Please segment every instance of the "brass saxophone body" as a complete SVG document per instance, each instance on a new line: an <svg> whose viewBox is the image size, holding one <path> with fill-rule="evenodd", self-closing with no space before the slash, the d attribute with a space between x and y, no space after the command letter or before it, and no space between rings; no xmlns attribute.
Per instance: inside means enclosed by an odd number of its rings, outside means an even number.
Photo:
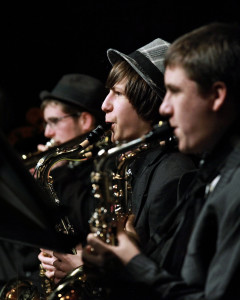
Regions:
<svg viewBox="0 0 240 300"><path fill-rule="evenodd" d="M131 183L131 172L129 172L129 165L135 158L138 155L149 149L150 145L143 143L134 149L125 152L123 145L119 145L106 151L103 149L99 154L100 159L97 164L95 172L92 172L91 177L92 187L94 196L96 199L98 204L90 220L89 220L91 231L107 244L117 245L116 234L116 226L119 219L123 217L127 217L132 212ZM117 164L115 170L107 167L109 161L115 160L117 156Z"/></svg>
<svg viewBox="0 0 240 300"><path fill-rule="evenodd" d="M21 280L17 278L18 279L13 279L8 282L2 289L0 293L0 299L3 300L17 300L21 299L26 300L41 300L41 298L37 289L29 280Z"/></svg>
<svg viewBox="0 0 240 300"><path fill-rule="evenodd" d="M97 158L95 161L95 170L91 173L92 191L97 203L96 209L89 221L90 225L90 230L106 243L114 245L117 243L116 234L116 226L119 218L126 215L131 212L131 201L130 197L131 193L131 188L129 182L130 177L127 172L128 166L138 152L145 147L145 145L136 150L122 154L114 171L108 166L108 162L113 158L115 158L115 154L111 155L104 149L100 150ZM107 298L108 294L108 290L102 286L98 279L88 278L84 265L77 268L67 275L64 279L49 296L48 300L103 300Z"/></svg>
<svg viewBox="0 0 240 300"><path fill-rule="evenodd" d="M60 201L54 189L53 184L53 180L50 174L52 167L57 163L64 160L77 161L81 161L85 160L89 158L89 154L92 146L97 143L104 137L110 126L108 123L104 126L100 125L88 134L88 136L81 143L69 148L67 147L65 148L61 147L57 148L55 152L52 152L46 155L39 160L35 169L36 179L40 186L48 192L53 201L58 208L60 205ZM56 230L64 234L73 234L75 233L74 229L67 216L62 216L58 224L56 224ZM52 291L54 287L53 281L45 276L45 271L40 264L40 276L42 279L42 286L46 296L49 296ZM76 254L77 253L76 249L71 249L72 254Z"/></svg>
<svg viewBox="0 0 240 300"><path fill-rule="evenodd" d="M24 164L27 169L35 168L40 159L44 157L45 156L52 154L61 149L72 149L70 148L75 147L78 145L84 140L84 136L78 136L66 142L65 142L60 145L56 143L54 139L50 139L50 140L46 142L45 146L49 148L45 151L37 151L24 154L21 155L21 158Z"/></svg>
<svg viewBox="0 0 240 300"><path fill-rule="evenodd" d="M159 141L158 146L162 140L171 142L172 138L172 131L169 125L164 123L162 126L157 126L153 131L142 137L127 143L119 144L107 150L105 149L100 150L95 161L95 169L91 175L92 188L93 194L97 202L96 208L92 216L89 221L91 232L95 233L101 240L108 244L117 245L116 230L116 226L120 217L125 217L131 213L132 202L131 195L131 174L128 169L129 165L136 156L147 150L152 146L151 142ZM49 300L106 300L108 296L109 290L101 284L101 281L88 277L87 271L84 265L71 272L58 286L49 297ZM113 169L111 162L118 157L116 169Z"/></svg>

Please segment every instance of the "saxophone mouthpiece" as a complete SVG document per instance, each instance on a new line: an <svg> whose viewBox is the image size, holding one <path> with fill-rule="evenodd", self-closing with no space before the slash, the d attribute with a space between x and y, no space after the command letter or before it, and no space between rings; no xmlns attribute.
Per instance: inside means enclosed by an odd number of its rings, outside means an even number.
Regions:
<svg viewBox="0 0 240 300"><path fill-rule="evenodd" d="M46 146L49 148L55 146L56 144L55 140L53 138L51 139L48 141L47 140Z"/></svg>
<svg viewBox="0 0 240 300"><path fill-rule="evenodd" d="M99 141L111 127L111 123L106 123L102 125L98 125L95 129L90 132L84 141L80 144L83 148L83 149L87 147L91 144L93 144Z"/></svg>
<svg viewBox="0 0 240 300"><path fill-rule="evenodd" d="M87 138L90 144L92 144L98 141L106 132L107 131L110 129L111 125L111 123L106 123L103 125L98 125L94 130L90 132Z"/></svg>

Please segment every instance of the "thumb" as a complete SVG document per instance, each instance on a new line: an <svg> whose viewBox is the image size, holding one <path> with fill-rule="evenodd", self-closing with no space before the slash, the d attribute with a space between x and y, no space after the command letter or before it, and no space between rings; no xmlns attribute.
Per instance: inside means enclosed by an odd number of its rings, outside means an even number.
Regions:
<svg viewBox="0 0 240 300"><path fill-rule="evenodd" d="M127 221L126 224L126 232L131 240L138 246L140 246L140 240L138 235L135 229L134 224L135 218L135 214L134 216L133 214L129 216Z"/></svg>
<svg viewBox="0 0 240 300"><path fill-rule="evenodd" d="M126 217L127 216L124 215L120 216L117 220L117 232L121 232L125 230L126 218Z"/></svg>
<svg viewBox="0 0 240 300"><path fill-rule="evenodd" d="M49 149L48 148L48 147L42 144L41 144L37 145L38 152L39 151L43 152Z"/></svg>
<svg viewBox="0 0 240 300"><path fill-rule="evenodd" d="M129 215L129 216L126 223L126 231L134 233L136 233L134 226L135 216L136 215L133 214Z"/></svg>

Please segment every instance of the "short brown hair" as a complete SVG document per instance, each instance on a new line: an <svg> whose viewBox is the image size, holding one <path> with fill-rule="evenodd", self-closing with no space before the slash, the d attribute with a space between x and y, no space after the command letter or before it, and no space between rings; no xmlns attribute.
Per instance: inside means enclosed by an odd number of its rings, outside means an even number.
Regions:
<svg viewBox="0 0 240 300"><path fill-rule="evenodd" d="M125 93L129 101L142 119L149 122L153 125L158 123L160 119L159 108L161 103L161 99L157 94L131 66L125 61L117 61L113 66L110 72L106 82L106 86L108 89L112 89L116 83L126 79L127 81L125 89Z"/></svg>
<svg viewBox="0 0 240 300"><path fill-rule="evenodd" d="M196 82L200 93L204 95L210 91L214 82L221 81L225 83L227 87L229 96L239 101L240 93L239 85L240 81L240 27L236 24L226 24L216 22L201 27L185 34L172 43L167 52L165 58L165 67L177 66L177 65L183 68L190 79Z"/></svg>

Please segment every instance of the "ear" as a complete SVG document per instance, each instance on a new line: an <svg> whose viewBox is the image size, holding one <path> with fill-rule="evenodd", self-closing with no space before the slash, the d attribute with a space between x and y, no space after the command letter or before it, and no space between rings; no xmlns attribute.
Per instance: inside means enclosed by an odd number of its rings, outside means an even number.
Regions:
<svg viewBox="0 0 240 300"><path fill-rule="evenodd" d="M87 112L82 112L79 119L79 123L84 134L85 133L86 133L90 131L94 128L95 121L95 117L91 114Z"/></svg>
<svg viewBox="0 0 240 300"><path fill-rule="evenodd" d="M213 111L219 111L222 107L226 100L227 90L226 84L223 82L219 81L214 83L212 88L213 92L212 94L213 96L213 100L212 107Z"/></svg>

